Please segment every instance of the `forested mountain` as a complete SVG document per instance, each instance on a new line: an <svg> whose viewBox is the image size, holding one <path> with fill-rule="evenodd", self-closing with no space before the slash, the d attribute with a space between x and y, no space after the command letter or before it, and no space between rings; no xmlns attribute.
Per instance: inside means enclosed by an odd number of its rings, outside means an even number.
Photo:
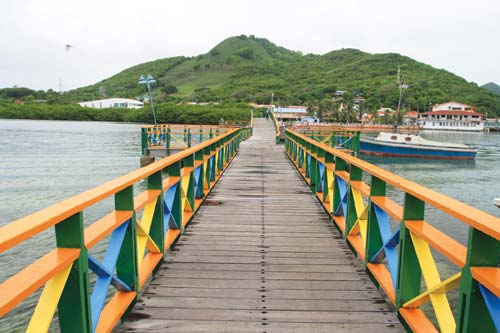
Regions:
<svg viewBox="0 0 500 333"><path fill-rule="evenodd" d="M177 57L161 59L134 66L98 83L68 92L67 97L73 101L99 98L99 88L104 86L107 97L136 97L144 95L145 88L137 84L140 74L152 74L158 82L153 87L154 99L160 101L242 101L262 103L269 103L274 92L275 102L279 99L282 104L314 104L331 97L336 90L343 90L353 94L358 91L366 100L363 107L367 110L373 110L382 106L395 108L398 98L398 90L396 82L397 68L399 64L405 81L409 86L403 99L406 109L426 110L432 104L453 100L475 105L479 112L484 112L500 114L500 97L450 72L427 65L396 53L372 54L353 49L340 49L323 55L305 54L277 46L266 39L242 35L224 40L207 53L194 57Z"/></svg>
<svg viewBox="0 0 500 333"><path fill-rule="evenodd" d="M483 88L495 94L500 95L500 86L497 84L493 82L490 82L486 84L481 86L481 88Z"/></svg>

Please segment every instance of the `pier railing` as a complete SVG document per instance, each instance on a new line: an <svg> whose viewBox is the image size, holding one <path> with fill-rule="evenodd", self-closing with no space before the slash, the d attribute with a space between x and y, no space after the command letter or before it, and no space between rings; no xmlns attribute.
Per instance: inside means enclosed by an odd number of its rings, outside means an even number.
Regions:
<svg viewBox="0 0 500 333"><path fill-rule="evenodd" d="M282 135L281 131L281 127L276 118L274 112L270 112L270 116L271 116L274 123L275 128L276 132L276 142L278 145L281 141L281 137Z"/></svg>
<svg viewBox="0 0 500 333"><path fill-rule="evenodd" d="M183 125L160 124L156 125L150 125L141 127L141 140L142 154L146 155L153 150L165 150L167 156L170 155L171 151L177 151L188 148L215 137L222 133L224 133L234 127L225 127L213 125Z"/></svg>
<svg viewBox="0 0 500 333"><path fill-rule="evenodd" d="M226 132L231 129L236 128L249 128L252 132L253 124L253 111L249 122L238 122L232 121L219 125L204 125L182 124L168 124L146 125L141 127L141 143L142 155L147 155L154 150L164 150L167 156L174 152L189 148Z"/></svg>
<svg viewBox="0 0 500 333"><path fill-rule="evenodd" d="M376 166L293 131L287 129L285 145L288 155L325 208L351 248L359 257L376 286L381 288L394 305L400 319L409 330L415 332L500 332L500 270L499 265L500 243L500 219L382 169ZM425 220L424 215L426 204L466 224L469 229L468 245L463 245ZM455 273L442 279L432 251L439 253L455 267ZM390 198L388 187L404 196L401 204ZM458 299L451 303L447 296L453 289L458 289Z"/></svg>
<svg viewBox="0 0 500 333"><path fill-rule="evenodd" d="M185 150L11 223L0 228L0 253L5 252L44 231L53 227L55 231L55 247L23 269L0 284L0 318L6 314L41 287L42 291L26 331L31 332L48 332L57 307L60 331L73 333L110 332L135 303L142 288L160 266L165 253L171 248L237 152L241 141L251 135L251 128L229 129L229 130L194 147ZM108 198L114 199L114 210L84 229L84 210L101 202ZM103 260L98 259L89 254L89 249L109 238ZM143 182L146 190L134 197L134 187ZM92 273L96 283L91 284L89 277Z"/></svg>
<svg viewBox="0 0 500 333"><path fill-rule="evenodd" d="M348 152L357 157L359 155L360 143L360 131L352 130L346 130L341 128L328 130L328 129L323 130L317 129L319 130L304 129L299 127L297 128L291 128L295 131L305 136L332 147Z"/></svg>

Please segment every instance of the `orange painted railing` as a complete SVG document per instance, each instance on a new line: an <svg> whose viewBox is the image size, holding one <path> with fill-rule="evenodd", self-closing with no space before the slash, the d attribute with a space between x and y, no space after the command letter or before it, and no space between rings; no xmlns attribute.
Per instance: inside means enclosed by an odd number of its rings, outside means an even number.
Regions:
<svg viewBox="0 0 500 333"><path fill-rule="evenodd" d="M500 219L477 209L338 150L291 130L287 130L285 145L288 155L318 198L353 251L362 261L375 284L382 289L396 308L398 315L410 332L495 332L500 330ZM426 204L466 224L469 228L469 238L467 247L424 219ZM438 252L454 266L454 273L442 280L431 250ZM387 195L388 185L404 196L402 205ZM459 288L459 302L449 302L447 292ZM431 303L433 312L422 311L422 304Z"/></svg>
<svg viewBox="0 0 500 333"><path fill-rule="evenodd" d="M57 307L60 330L64 332L110 332L137 300L140 291L161 264L164 256L171 248L237 152L240 141L247 138L251 132L248 128L233 129L191 148L166 158L6 225L0 228L0 253L19 245L48 228L54 227L56 247L0 284L0 318L6 314L41 287L42 292L27 328L27 332L47 332ZM84 229L84 210L110 197L114 199L114 210ZM88 253L90 249L109 237L103 261L98 260ZM147 190L134 197L134 186L143 181ZM95 275L96 281L92 289L89 278L91 274ZM111 298L107 300L110 289L113 290Z"/></svg>

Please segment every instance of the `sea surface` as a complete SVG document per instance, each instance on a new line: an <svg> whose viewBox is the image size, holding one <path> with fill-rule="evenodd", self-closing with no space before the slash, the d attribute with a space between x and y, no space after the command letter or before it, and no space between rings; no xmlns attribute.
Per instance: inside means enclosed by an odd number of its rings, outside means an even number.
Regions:
<svg viewBox="0 0 500 333"><path fill-rule="evenodd" d="M140 149L140 126L136 124L93 122L12 120L0 120L0 226L13 221L129 172L139 167ZM443 161L419 159L386 158L362 156L366 160L396 174L402 176L496 216L500 215L500 209L493 205L493 197L500 197L500 133L424 132L420 135L431 140L466 143L479 147L479 153L474 161ZM0 281L2 282L55 246L53 230L48 230L0 255ZM0 332L23 332L38 298L36 293L0 320ZM465 245L467 237L467 226L429 206L426 211L426 220ZM113 209L112 200L107 200L84 211L85 223L87 226ZM457 271L451 267L445 259L436 254L440 267L446 276ZM402 194L391 187L388 192L393 199L402 203ZM101 244L92 250L97 257L102 256L105 246ZM145 187L141 184L137 184L136 193Z"/></svg>

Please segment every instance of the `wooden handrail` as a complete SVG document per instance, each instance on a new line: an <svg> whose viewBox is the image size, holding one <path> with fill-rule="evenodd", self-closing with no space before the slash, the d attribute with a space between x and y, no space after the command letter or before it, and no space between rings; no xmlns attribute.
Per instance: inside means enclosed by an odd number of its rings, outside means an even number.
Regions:
<svg viewBox="0 0 500 333"><path fill-rule="evenodd" d="M297 132L287 129L286 131L309 143L334 155L350 164L355 166L386 182L394 187L412 195L417 198L441 210L467 224L499 240L500 240L500 219L494 216L440 193L427 188L419 184L392 173L363 160L352 156L346 153L309 138Z"/></svg>
<svg viewBox="0 0 500 333"><path fill-rule="evenodd" d="M212 139L151 164L79 194L22 218L0 227L0 253L54 225L96 203L124 189L180 160L197 152L238 131L238 129L233 129Z"/></svg>

